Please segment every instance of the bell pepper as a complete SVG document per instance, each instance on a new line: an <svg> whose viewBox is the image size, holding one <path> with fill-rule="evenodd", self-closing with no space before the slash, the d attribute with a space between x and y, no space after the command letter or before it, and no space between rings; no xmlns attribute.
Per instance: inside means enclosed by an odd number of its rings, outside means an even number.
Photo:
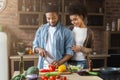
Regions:
<svg viewBox="0 0 120 80"><path fill-rule="evenodd" d="M41 69L38 71L43 72L50 72L50 70L48 69Z"/></svg>
<svg viewBox="0 0 120 80"><path fill-rule="evenodd" d="M63 64L58 67L58 72L65 72L67 70L66 65Z"/></svg>
<svg viewBox="0 0 120 80"><path fill-rule="evenodd" d="M55 66L54 65L50 65L48 66L50 71L51 72L55 71Z"/></svg>

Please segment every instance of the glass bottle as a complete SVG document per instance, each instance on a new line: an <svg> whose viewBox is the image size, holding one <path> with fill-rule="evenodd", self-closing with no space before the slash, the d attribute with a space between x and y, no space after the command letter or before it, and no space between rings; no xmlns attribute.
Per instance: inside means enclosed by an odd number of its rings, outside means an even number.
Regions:
<svg viewBox="0 0 120 80"><path fill-rule="evenodd" d="M34 0L33 9L34 13L36 10L36 0Z"/></svg>
<svg viewBox="0 0 120 80"><path fill-rule="evenodd" d="M112 31L115 31L115 21L113 19L112 24Z"/></svg>
<svg viewBox="0 0 120 80"><path fill-rule="evenodd" d="M90 58L88 61L88 71L92 71L93 63L92 65L92 60Z"/></svg>
<svg viewBox="0 0 120 80"><path fill-rule="evenodd" d="M108 22L106 26L106 31L110 31L110 27Z"/></svg>
<svg viewBox="0 0 120 80"><path fill-rule="evenodd" d="M25 4L25 0L23 0L22 5L22 11L25 11L26 9Z"/></svg>
<svg viewBox="0 0 120 80"><path fill-rule="evenodd" d="M24 73L24 65L23 56L20 56L20 60L19 65L20 74Z"/></svg>

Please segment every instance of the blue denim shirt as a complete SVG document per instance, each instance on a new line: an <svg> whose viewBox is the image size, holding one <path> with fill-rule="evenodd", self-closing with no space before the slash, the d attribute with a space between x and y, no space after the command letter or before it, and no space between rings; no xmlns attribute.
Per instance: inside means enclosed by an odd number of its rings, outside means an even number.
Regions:
<svg viewBox="0 0 120 80"><path fill-rule="evenodd" d="M61 59L67 54L74 56L73 55L73 50L72 52L71 48L74 43L74 39L72 31L71 31L60 23L58 22L57 26L56 26L57 28L54 34L53 39L53 43L52 47L53 45L52 50L54 52L52 52L56 59L56 60L60 60ZM37 47L45 49L47 40L48 36L47 38L48 34L49 24L47 24L49 23L45 24L37 30L34 41L33 42L33 50L36 46ZM39 56L38 67L39 69L43 68L43 64L44 60L41 56Z"/></svg>

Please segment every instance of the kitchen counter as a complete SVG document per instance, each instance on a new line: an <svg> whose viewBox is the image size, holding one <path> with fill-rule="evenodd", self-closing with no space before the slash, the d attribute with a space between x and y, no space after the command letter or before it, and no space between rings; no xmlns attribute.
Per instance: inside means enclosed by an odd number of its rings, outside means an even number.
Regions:
<svg viewBox="0 0 120 80"><path fill-rule="evenodd" d="M76 73L73 73L69 75L63 75L66 76L68 80L104 80L100 78L101 77L95 76L81 76Z"/></svg>
<svg viewBox="0 0 120 80"><path fill-rule="evenodd" d="M103 55L90 55L90 58L100 58L109 57L111 55L107 55L101 54ZM30 58L38 58L40 56L36 55L24 55L24 57L25 59ZM10 59L16 59L21 58L17 55L13 56L10 56Z"/></svg>
<svg viewBox="0 0 120 80"><path fill-rule="evenodd" d="M99 55L101 54L98 55L98 54L94 55L90 55L91 58L99 58L110 57L110 55L103 54Z"/></svg>
<svg viewBox="0 0 120 80"><path fill-rule="evenodd" d="M30 59L34 58L38 58L40 56L36 55L24 55L24 57L23 55L24 59L29 59L32 58ZM20 59L20 56L18 55L14 55L16 56L10 56L10 59Z"/></svg>
<svg viewBox="0 0 120 80"><path fill-rule="evenodd" d="M98 54L100 55L96 54L94 55L90 55L88 56L92 59L96 59L99 60L97 59L101 60L100 59L104 61L103 64L104 67L107 67L107 58L111 56L106 54L100 54L102 55Z"/></svg>
<svg viewBox="0 0 120 80"><path fill-rule="evenodd" d="M36 66L38 62L36 61L38 61L38 57L40 56L36 55L25 55L23 57L25 62L26 61L33 61L34 62L34 66ZM20 56L16 55L14 56L10 56L11 64L11 72L12 76L15 70L15 66L14 68L15 65L15 62L20 60ZM96 54L97 55L90 55L90 58L93 59L103 59L104 61L103 65L104 63L104 67L106 67L107 63L107 57L111 56L109 55L102 55L104 54L100 55Z"/></svg>
<svg viewBox="0 0 120 80"><path fill-rule="evenodd" d="M23 57L25 63L25 66L30 67L30 66L37 66L38 63L38 55L25 55ZM18 69L16 69L16 66L19 66L20 56L16 55L15 56L10 56L10 61L11 61L11 77L13 74L15 70L18 70ZM30 62L32 65L29 65ZM16 64L17 62L18 64ZM33 64L32 63L33 63Z"/></svg>
<svg viewBox="0 0 120 80"><path fill-rule="evenodd" d="M67 80L104 80L100 78L101 77L95 76L80 76L76 73L71 73L73 74L62 75L67 77ZM15 71L13 75L13 78L14 76L19 74L19 71Z"/></svg>

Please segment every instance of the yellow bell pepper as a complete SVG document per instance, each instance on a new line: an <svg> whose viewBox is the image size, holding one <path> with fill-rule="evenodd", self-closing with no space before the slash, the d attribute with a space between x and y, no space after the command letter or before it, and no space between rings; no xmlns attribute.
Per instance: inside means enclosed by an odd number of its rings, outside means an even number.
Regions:
<svg viewBox="0 0 120 80"><path fill-rule="evenodd" d="M63 64L58 67L58 72L65 72L67 70L66 65Z"/></svg>

